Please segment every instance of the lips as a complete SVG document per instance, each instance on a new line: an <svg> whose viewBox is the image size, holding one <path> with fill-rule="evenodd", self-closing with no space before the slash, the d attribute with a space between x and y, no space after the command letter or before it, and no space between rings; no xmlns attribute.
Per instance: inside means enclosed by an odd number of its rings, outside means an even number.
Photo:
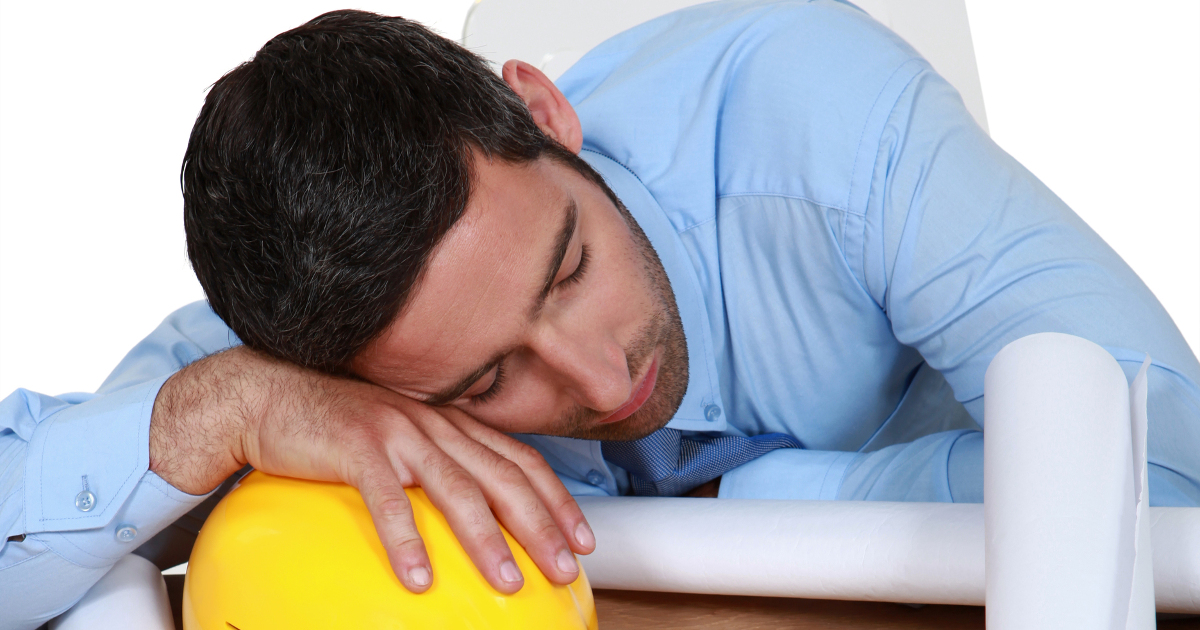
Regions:
<svg viewBox="0 0 1200 630"><path fill-rule="evenodd" d="M624 419L636 412L649 398L653 392L656 383L659 364L659 359L657 351L653 359L641 381L637 386L628 401L620 407L599 421L600 425L616 422Z"/></svg>

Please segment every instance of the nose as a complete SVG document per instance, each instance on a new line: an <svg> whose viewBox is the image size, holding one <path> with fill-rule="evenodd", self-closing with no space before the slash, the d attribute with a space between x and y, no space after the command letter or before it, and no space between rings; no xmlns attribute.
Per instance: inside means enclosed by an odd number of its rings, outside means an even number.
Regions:
<svg viewBox="0 0 1200 630"><path fill-rule="evenodd" d="M564 330L553 326L545 326L539 333L533 346L533 350L542 362L550 369L569 391L577 404L603 413L614 411L626 402L632 394L632 382L624 349L611 335L590 331L585 333Z"/></svg>

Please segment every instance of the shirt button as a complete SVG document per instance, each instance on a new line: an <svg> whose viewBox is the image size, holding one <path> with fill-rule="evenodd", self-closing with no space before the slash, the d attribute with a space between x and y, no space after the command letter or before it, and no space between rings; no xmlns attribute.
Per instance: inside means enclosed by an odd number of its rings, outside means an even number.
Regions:
<svg viewBox="0 0 1200 630"><path fill-rule="evenodd" d="M85 490L77 494L75 498L75 504L78 510L85 512L87 512L93 509L95 505L95 497L92 492Z"/></svg>
<svg viewBox="0 0 1200 630"><path fill-rule="evenodd" d="M712 422L716 421L721 415L722 411L720 407L716 405L707 405L705 408L705 414L707 421Z"/></svg>
<svg viewBox="0 0 1200 630"><path fill-rule="evenodd" d="M606 480L606 476L599 471L593 469L587 473L586 478L589 483L595 486L600 486L605 485Z"/></svg>
<svg viewBox="0 0 1200 630"><path fill-rule="evenodd" d="M136 538L137 534L136 528L130 525L123 525L117 529L116 534L117 539L122 542L131 542Z"/></svg>

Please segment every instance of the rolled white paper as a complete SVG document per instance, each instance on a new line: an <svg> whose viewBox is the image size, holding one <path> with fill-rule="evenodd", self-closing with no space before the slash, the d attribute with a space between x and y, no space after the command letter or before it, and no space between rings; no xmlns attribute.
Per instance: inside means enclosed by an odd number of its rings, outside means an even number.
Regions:
<svg viewBox="0 0 1200 630"><path fill-rule="evenodd" d="M1007 345L994 358L985 375L985 410L984 471L987 626L997 630L1027 630L1073 628L1145 629L1154 627L1152 553L1148 546L1138 554L1138 514L1145 515L1145 363L1138 378L1140 409L1132 413L1130 391L1123 372L1109 353L1090 341L1064 334L1046 333L1025 337ZM1139 437L1135 438L1134 416L1141 420Z"/></svg>
<svg viewBox="0 0 1200 630"><path fill-rule="evenodd" d="M67 612L50 622L50 630L175 630L164 579L158 568L148 560L133 554L129 554L117 562L84 596L78 603Z"/></svg>
<svg viewBox="0 0 1200 630"><path fill-rule="evenodd" d="M753 500L632 497L578 497L578 501L597 537L596 552L579 558L594 588L672 592L938 604L985 605L984 508L982 504ZM1158 612L1200 614L1200 508L1149 508L1154 554L1154 590Z"/></svg>
<svg viewBox="0 0 1200 630"><path fill-rule="evenodd" d="M1135 558L1128 618L1130 624L1138 623L1149 618L1149 627L1154 628L1155 603L1153 562L1154 558L1149 508L1147 445L1148 418L1147 413L1147 373L1151 358L1147 356L1130 388L1130 394L1135 497L1136 510L1135 517L1135 543L1133 551Z"/></svg>
<svg viewBox="0 0 1200 630"><path fill-rule="evenodd" d="M606 498L580 497L579 502L597 538L596 552L580 558L593 587L639 590L926 603L981 604L983 590L983 506L925 503L745 500L636 497Z"/></svg>
<svg viewBox="0 0 1200 630"><path fill-rule="evenodd" d="M1154 593L1157 610L1161 612L1194 613L1200 614L1200 508L1152 508L1148 509L1153 551L1153 561Z"/></svg>

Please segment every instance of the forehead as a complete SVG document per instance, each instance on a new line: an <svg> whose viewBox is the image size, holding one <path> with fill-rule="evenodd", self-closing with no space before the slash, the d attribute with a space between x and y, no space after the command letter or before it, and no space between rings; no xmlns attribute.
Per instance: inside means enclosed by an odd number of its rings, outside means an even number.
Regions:
<svg viewBox="0 0 1200 630"><path fill-rule="evenodd" d="M570 200L561 166L542 159L521 166L476 156L472 196L463 217L450 230L429 259L416 290L397 319L355 362L355 370L370 380L405 392L430 393L448 385L447 380L460 378L518 338L527 322L527 312L542 287L548 260Z"/></svg>

